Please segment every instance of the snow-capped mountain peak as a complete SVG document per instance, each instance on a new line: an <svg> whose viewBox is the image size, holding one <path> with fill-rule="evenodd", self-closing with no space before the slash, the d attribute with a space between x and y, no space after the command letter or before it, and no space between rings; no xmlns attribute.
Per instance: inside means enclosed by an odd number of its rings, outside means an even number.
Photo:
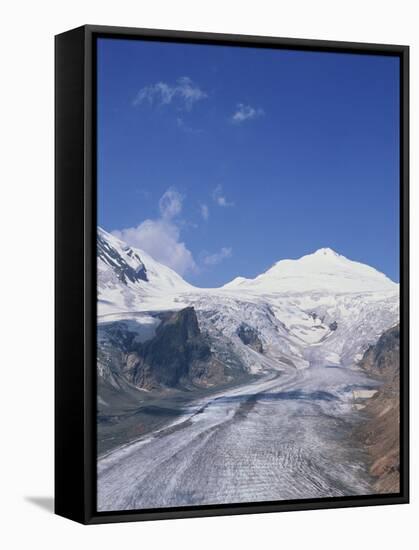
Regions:
<svg viewBox="0 0 419 550"><path fill-rule="evenodd" d="M270 269L253 279L246 279L240 276L224 286L225 289L234 289L247 290L258 293L277 292L290 292L325 291L335 293L397 290L398 286L385 275L377 270L365 264L351 260L329 248L323 248L297 259L287 259L276 262Z"/></svg>
<svg viewBox="0 0 419 550"><path fill-rule="evenodd" d="M97 258L98 298L99 314L101 315L124 311L128 312L143 309L150 303L154 305L161 303L164 308L167 295L172 296L182 292L189 291L194 288L173 270L155 260L143 250L130 246L99 227L97 234Z"/></svg>

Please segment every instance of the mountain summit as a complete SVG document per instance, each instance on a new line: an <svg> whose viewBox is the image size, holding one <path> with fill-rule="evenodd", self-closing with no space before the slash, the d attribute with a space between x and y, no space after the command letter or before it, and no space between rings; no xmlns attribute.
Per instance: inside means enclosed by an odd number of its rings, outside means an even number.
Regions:
<svg viewBox="0 0 419 550"><path fill-rule="evenodd" d="M321 248L317 250L313 253L313 255L322 256L327 256L332 257L334 256L339 257L340 255L332 249L327 247L325 248Z"/></svg>
<svg viewBox="0 0 419 550"><path fill-rule="evenodd" d="M234 290L232 289L248 290L254 292L288 292L327 291L335 293L381 291L396 290L399 286L382 273L367 265L351 260L339 254L330 248L320 248L315 252L293 260L280 260L265 272L253 279L248 279L241 277L235 279L222 288Z"/></svg>

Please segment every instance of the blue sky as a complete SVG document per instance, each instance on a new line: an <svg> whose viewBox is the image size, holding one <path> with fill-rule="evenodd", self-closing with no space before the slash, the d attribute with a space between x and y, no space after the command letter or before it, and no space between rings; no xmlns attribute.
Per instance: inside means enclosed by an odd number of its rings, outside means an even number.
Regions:
<svg viewBox="0 0 419 550"><path fill-rule="evenodd" d="M280 259L298 257L327 246L352 259L372 265L398 282L399 246L399 60L394 57L306 52L108 39L98 40L98 224L148 252L198 286L220 286L237 276L254 277Z"/></svg>

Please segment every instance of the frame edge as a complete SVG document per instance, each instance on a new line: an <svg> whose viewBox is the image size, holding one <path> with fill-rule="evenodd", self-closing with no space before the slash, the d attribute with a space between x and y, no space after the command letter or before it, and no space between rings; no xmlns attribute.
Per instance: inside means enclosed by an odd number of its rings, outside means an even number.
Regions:
<svg viewBox="0 0 419 550"><path fill-rule="evenodd" d="M84 245L83 211L84 205L84 161L85 153L84 120L85 109L84 94L85 83L84 70L84 53L85 49L84 28L78 28L55 37L55 477L55 514L85 524L85 475L84 454L85 450L84 431L85 382L84 378L85 362L83 357L84 339L83 299L85 294L83 257Z"/></svg>

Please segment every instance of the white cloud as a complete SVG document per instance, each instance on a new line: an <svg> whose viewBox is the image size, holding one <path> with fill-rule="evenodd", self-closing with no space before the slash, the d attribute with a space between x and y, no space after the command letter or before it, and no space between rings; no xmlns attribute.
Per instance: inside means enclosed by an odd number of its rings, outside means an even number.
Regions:
<svg viewBox="0 0 419 550"><path fill-rule="evenodd" d="M223 192L222 186L219 183L214 190L212 195L213 199L219 206L224 207L234 206L234 202L229 202Z"/></svg>
<svg viewBox="0 0 419 550"><path fill-rule="evenodd" d="M181 275L188 271L193 271L197 268L191 251L187 249L185 243L180 241L180 235L179 228L174 224L165 220L154 220L148 219L136 227L124 229L120 231L112 231L114 235L130 245L141 249L148 253L156 260L171 268Z"/></svg>
<svg viewBox="0 0 419 550"><path fill-rule="evenodd" d="M180 240L180 230L177 222L175 218L181 213L183 198L174 188L170 188L161 197L159 203L159 208L161 217L157 219L148 219L137 226L120 230L116 230L111 233L131 246L140 248L149 254L156 260L171 268L181 275L189 271L196 271L197 267L191 251L187 247L185 243Z"/></svg>
<svg viewBox="0 0 419 550"><path fill-rule="evenodd" d="M209 216L209 209L207 205L205 204L201 204L200 206L200 210L202 218L206 221L208 220Z"/></svg>
<svg viewBox="0 0 419 550"><path fill-rule="evenodd" d="M162 218L169 220L179 215L182 209L183 198L181 194L172 187L167 190L162 196L159 201L159 207Z"/></svg>
<svg viewBox="0 0 419 550"><path fill-rule="evenodd" d="M235 111L231 118L232 122L239 124L247 120L255 119L260 117L265 114L262 108L255 108L249 105L246 105L242 103L238 103Z"/></svg>
<svg viewBox="0 0 419 550"><path fill-rule="evenodd" d="M232 248L230 247L223 247L220 251L212 254L208 254L204 256L203 261L204 264L208 266L213 266L218 264L223 260L232 256Z"/></svg>
<svg viewBox="0 0 419 550"><path fill-rule="evenodd" d="M147 101L151 105L155 104L160 105L168 105L175 102L179 107L189 110L192 108L193 104L207 97L207 93L204 91L188 77L184 76L177 79L174 84L169 84L165 82L159 82L142 88L137 94L133 101L133 105L137 106Z"/></svg>

